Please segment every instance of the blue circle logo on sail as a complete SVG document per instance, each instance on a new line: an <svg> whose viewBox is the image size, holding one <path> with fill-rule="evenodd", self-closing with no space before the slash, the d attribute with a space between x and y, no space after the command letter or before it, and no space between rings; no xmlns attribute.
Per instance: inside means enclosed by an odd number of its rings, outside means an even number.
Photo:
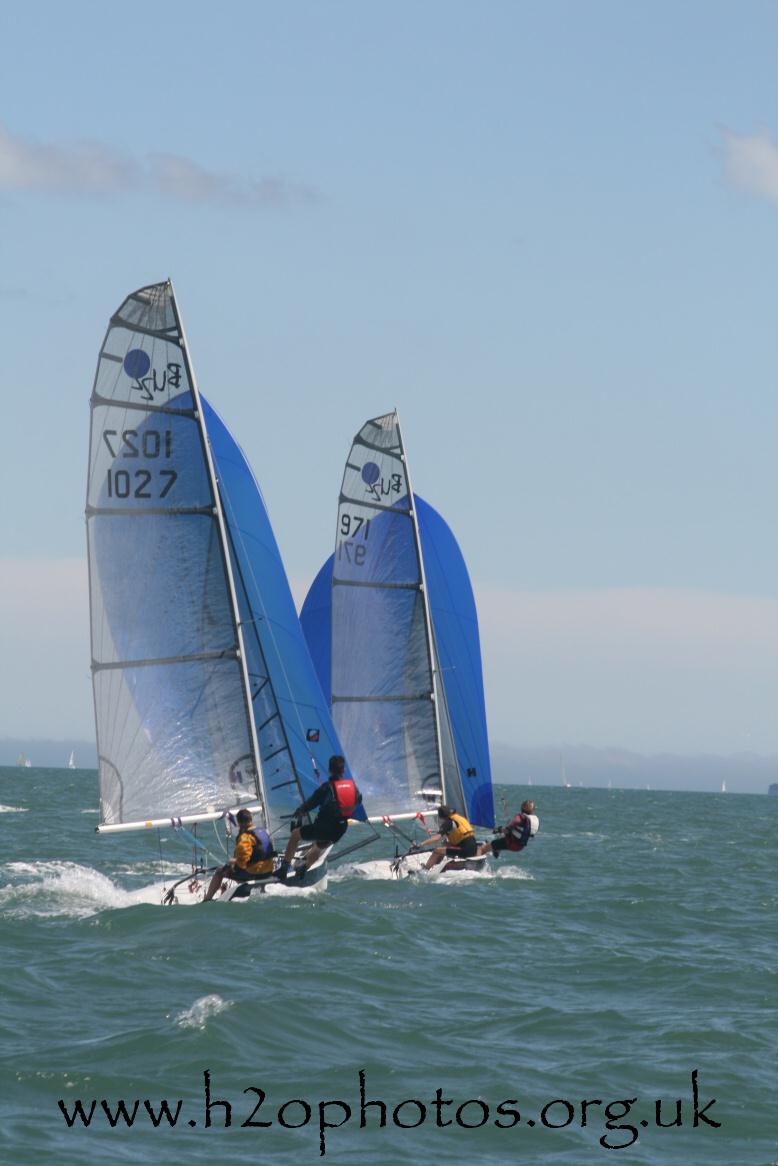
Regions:
<svg viewBox="0 0 778 1166"><path fill-rule="evenodd" d="M363 481L370 487L374 486L380 476L380 468L375 462L367 462L362 466L361 474Z"/></svg>
<svg viewBox="0 0 778 1166"><path fill-rule="evenodd" d="M129 351L126 355L123 362L124 370L128 376L134 379L139 379L147 374L151 366L151 360L148 354L141 349L136 348Z"/></svg>

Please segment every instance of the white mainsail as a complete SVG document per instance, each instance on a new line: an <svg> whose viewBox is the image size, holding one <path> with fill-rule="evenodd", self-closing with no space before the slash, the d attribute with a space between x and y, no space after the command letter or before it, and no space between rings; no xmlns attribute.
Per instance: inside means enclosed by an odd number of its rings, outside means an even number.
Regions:
<svg viewBox="0 0 778 1166"><path fill-rule="evenodd" d="M333 718L372 815L395 817L428 809L440 799L461 810L464 802L438 663L425 582L417 519L397 414L393 413L369 420L355 437L346 463L339 502L336 545L332 573L332 646L331 701Z"/></svg>
<svg viewBox="0 0 778 1166"><path fill-rule="evenodd" d="M223 519L199 399L172 286L169 281L140 289L129 296L111 319L100 353L92 396L87 509L93 682L99 761L101 828L141 826L167 819L190 821L218 817L231 806L264 801L240 624Z"/></svg>

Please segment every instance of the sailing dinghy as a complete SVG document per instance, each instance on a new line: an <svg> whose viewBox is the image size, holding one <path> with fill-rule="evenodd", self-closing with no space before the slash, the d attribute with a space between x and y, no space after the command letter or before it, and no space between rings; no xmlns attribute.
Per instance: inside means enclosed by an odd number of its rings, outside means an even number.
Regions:
<svg viewBox="0 0 778 1166"><path fill-rule="evenodd" d="M467 817L475 827L493 828L494 812L477 613L467 568L452 532L439 514L413 492L397 412L368 420L355 437L346 462L340 496L335 550L313 582L301 613L301 622L338 733L373 815L369 820L393 833L398 851L437 831L435 809L442 803ZM486 856L462 861L465 869L483 869ZM399 874L422 865L420 860L409 859L396 867Z"/></svg>
<svg viewBox="0 0 778 1166"><path fill-rule="evenodd" d="M197 389L173 287L169 281L139 289L127 297L111 320L100 352L92 395L87 508L93 686L99 761L100 833L156 828L193 846L192 870L174 889L163 888L165 901L199 902L207 884L206 863L215 856L217 866L230 856L236 810L246 806L282 852L294 809L317 788L331 754L342 752L306 646L262 496L245 457L222 421ZM224 882L222 898L237 898L268 886L271 876L248 883ZM326 854L294 886L307 887L326 876ZM201 835L212 825L217 855L211 854Z"/></svg>

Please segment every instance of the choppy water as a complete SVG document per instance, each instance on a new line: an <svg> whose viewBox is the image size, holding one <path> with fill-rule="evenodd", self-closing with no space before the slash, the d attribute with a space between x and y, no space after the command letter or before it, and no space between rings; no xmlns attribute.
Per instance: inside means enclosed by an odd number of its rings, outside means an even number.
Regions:
<svg viewBox="0 0 778 1166"><path fill-rule="evenodd" d="M96 777L88 771L0 769L0 930L2 950L0 1161L17 1164L194 1163L235 1162L389 1164L468 1160L489 1165L515 1160L576 1166L613 1160L637 1164L766 1166L778 1162L776 912L778 799L757 796L535 788L543 830L520 861L503 862L492 876L416 882L390 880L380 854L363 850L354 864L332 873L327 891L287 901L282 896L189 909L162 908L153 901L160 860L155 836L95 837ZM111 1129L100 1101L114 1114L117 1100L141 1102L134 1126ZM143 1102L157 1112L162 1099L182 1103L176 1127L153 1126ZM76 1100L98 1102L91 1126L68 1126L57 1102L72 1116ZM366 1099L386 1103L386 1128L375 1105L360 1128L360 1069L365 1073ZM698 1072L698 1109L721 1126L693 1125L692 1071ZM206 1127L205 1072L210 1074L210 1101L230 1101L232 1125L225 1129L226 1107L213 1104ZM268 1095L253 1119L270 1127L243 1127L260 1095ZM682 1126L656 1128L656 1099L663 1123L675 1120L679 1098ZM515 786L502 790L512 808L527 792Z"/></svg>

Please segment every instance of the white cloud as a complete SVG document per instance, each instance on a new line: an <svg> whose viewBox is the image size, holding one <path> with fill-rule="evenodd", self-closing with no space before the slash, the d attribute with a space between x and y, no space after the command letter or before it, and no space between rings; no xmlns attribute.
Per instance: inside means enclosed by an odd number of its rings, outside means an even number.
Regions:
<svg viewBox="0 0 778 1166"><path fill-rule="evenodd" d="M43 144L13 134L0 122L0 190L99 196L123 193L153 192L176 201L238 204L248 206L282 206L297 202L313 202L318 196L312 188L274 176L253 180L236 175L208 170L192 159L172 154L151 154L142 159L122 153L102 143L88 142L65 145Z"/></svg>
<svg viewBox="0 0 778 1166"><path fill-rule="evenodd" d="M778 146L767 131L752 135L741 135L724 129L726 175L731 183L738 188L764 198L778 206Z"/></svg>

